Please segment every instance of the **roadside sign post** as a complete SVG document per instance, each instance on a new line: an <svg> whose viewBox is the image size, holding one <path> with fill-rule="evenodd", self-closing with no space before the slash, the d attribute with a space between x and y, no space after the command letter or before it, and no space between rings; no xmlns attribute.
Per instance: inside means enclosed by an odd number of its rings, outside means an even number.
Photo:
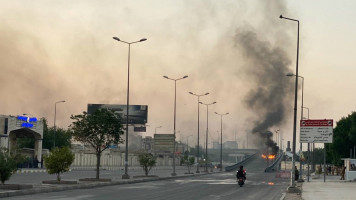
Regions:
<svg viewBox="0 0 356 200"><path fill-rule="evenodd" d="M332 143L333 139L333 120L331 119L325 119L323 120L301 120L300 123L300 142L303 143L324 143L324 181L325 183L326 175L326 151L325 147L326 147L325 143ZM308 175L309 173L309 168L308 170ZM309 176L308 179L309 181Z"/></svg>

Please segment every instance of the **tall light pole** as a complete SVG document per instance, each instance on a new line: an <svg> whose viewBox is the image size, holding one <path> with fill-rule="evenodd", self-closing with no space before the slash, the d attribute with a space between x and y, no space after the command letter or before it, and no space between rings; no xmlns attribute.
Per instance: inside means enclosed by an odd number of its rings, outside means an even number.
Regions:
<svg viewBox="0 0 356 200"><path fill-rule="evenodd" d="M206 154L205 158L206 156L205 160L206 158L205 168L205 172L208 172L207 166L208 158L208 150L207 152L208 148L208 116L209 112L208 111L209 105L212 105L216 103L217 102L214 102L207 104L200 102L198 103L205 105L207 108L207 122L206 137Z"/></svg>
<svg viewBox="0 0 356 200"><path fill-rule="evenodd" d="M56 128L56 105L59 103L63 103L66 101L64 100L56 102L55 101L55 106L54 121L54 126L53 141L53 148L55 148L55 142Z"/></svg>
<svg viewBox="0 0 356 200"><path fill-rule="evenodd" d="M176 150L175 146L176 138L176 83L179 79L180 80L184 79L188 77L187 75L186 75L181 78L175 79L170 78L167 76L162 76L165 78L169 80L170 80L174 81L175 85L175 91L174 108L174 140L173 157L173 173L170 175L175 176L176 176L175 167L175 156Z"/></svg>
<svg viewBox="0 0 356 200"><path fill-rule="evenodd" d="M306 119L309 119L309 108L307 107L303 107L303 109L307 109L308 113L308 118Z"/></svg>
<svg viewBox="0 0 356 200"><path fill-rule="evenodd" d="M298 77L302 79L302 96L301 111L301 120L303 120L303 109L304 111L303 107L304 95L303 97L304 91L304 77L302 76L298 76ZM301 181L303 181L302 176L303 173L302 168L302 162L300 159L300 176L299 176ZM292 73L287 73L287 76L297 76L295 75ZM302 142L300 142L300 151L302 154Z"/></svg>
<svg viewBox="0 0 356 200"><path fill-rule="evenodd" d="M125 152L125 174L122 175L122 179L129 179L130 177L128 174L128 131L129 113L129 89L130 71L130 50L131 44L132 44L145 41L148 39L144 38L143 38L138 41L132 42L128 42L121 40L117 37L113 37L114 40L127 44L128 44L128 70L127 89L127 104L126 123L126 138L125 143L126 147Z"/></svg>
<svg viewBox="0 0 356 200"><path fill-rule="evenodd" d="M220 115L221 119L221 132L220 130L221 134L220 141L221 141L220 150L220 171L222 171L222 118L224 115L228 115L230 113L220 114L216 112L215 113L215 114Z"/></svg>
<svg viewBox="0 0 356 200"><path fill-rule="evenodd" d="M200 98L202 96L210 95L209 94L208 92L204 94L197 94L190 92L188 93L197 97L198 103L197 102L198 106L198 127L197 131L198 129L198 135L197 133L198 138L197 145L197 169L196 173L200 173L199 168L199 156L200 158L199 151L200 148L199 143L199 112L200 114L199 110L199 106Z"/></svg>
<svg viewBox="0 0 356 200"><path fill-rule="evenodd" d="M295 159L296 141L296 126L297 110L297 106L298 88L298 71L299 53L299 20L294 19L290 18L283 17L281 14L279 18L297 22L298 27L297 28L297 48L296 67L296 71L295 90L294 111L293 130L293 158L292 170L291 183L291 187L295 187L295 181L294 183L295 173Z"/></svg>
<svg viewBox="0 0 356 200"><path fill-rule="evenodd" d="M307 147L308 155L308 162L307 167L308 169L307 180L309 183L310 175L310 144L309 142ZM308 111L308 121L309 119L309 108L306 107L302 107L302 109L307 109Z"/></svg>
<svg viewBox="0 0 356 200"><path fill-rule="evenodd" d="M194 135L191 135L187 136L187 152L189 148L189 144L188 141L189 137L192 137Z"/></svg>
<svg viewBox="0 0 356 200"><path fill-rule="evenodd" d="M162 128L162 126L158 126L160 127L155 127L155 135L156 133L157 128Z"/></svg>

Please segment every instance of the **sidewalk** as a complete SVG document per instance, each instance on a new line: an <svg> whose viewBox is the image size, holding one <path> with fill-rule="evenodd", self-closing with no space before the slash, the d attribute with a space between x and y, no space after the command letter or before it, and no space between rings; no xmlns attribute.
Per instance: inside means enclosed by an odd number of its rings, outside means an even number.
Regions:
<svg viewBox="0 0 356 200"><path fill-rule="evenodd" d="M344 181L340 180L340 176L326 176L326 181L324 184L324 179L322 174L318 179L314 179L310 178L310 182L305 181L303 184L302 189L302 198L306 200L316 200L320 199L327 200L333 200L338 199L347 200L356 199L355 193L356 187L356 182L346 181Z"/></svg>

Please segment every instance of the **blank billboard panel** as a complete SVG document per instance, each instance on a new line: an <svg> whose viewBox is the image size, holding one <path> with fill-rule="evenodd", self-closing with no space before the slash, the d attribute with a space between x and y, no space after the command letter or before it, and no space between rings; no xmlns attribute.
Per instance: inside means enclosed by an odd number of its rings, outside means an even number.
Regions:
<svg viewBox="0 0 356 200"><path fill-rule="evenodd" d="M88 114L93 114L96 110L101 109L108 109L112 111L117 115L121 117L122 121L122 124L126 124L127 114L127 105L113 104L88 104L88 108L87 110ZM129 105L129 112L128 123L131 124L146 124L147 122L148 106L146 105Z"/></svg>

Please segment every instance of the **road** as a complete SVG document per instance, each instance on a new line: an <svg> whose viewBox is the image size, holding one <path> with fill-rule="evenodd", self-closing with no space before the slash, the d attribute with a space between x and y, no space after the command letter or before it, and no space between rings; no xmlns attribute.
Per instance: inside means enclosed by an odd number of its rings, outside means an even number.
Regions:
<svg viewBox="0 0 356 200"><path fill-rule="evenodd" d="M89 199L97 199L108 200L112 199L129 200L137 199L172 200L197 200L202 199L206 200L229 199L280 199L288 184L288 179L275 178L275 173L264 173L265 162L260 158L255 158L246 165L247 171L247 178L246 183L241 189L237 184L235 178L235 172L217 173L203 176L168 180L156 181L132 184L111 186L88 189L63 191L63 192L44 193L40 194L12 197L8 199L57 199L61 200L70 199L76 200Z"/></svg>

